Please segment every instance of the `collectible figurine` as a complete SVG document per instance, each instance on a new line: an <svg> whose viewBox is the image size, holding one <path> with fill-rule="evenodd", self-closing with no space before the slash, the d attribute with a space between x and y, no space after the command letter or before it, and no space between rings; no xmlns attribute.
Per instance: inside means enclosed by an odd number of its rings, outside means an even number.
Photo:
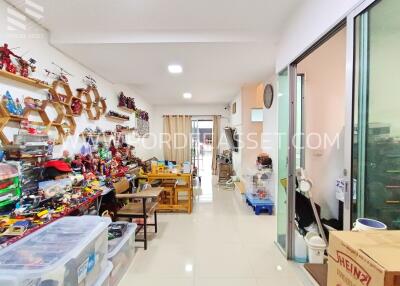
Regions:
<svg viewBox="0 0 400 286"><path fill-rule="evenodd" d="M125 107L125 102L126 98L123 92L121 92L119 96L119 100L118 107Z"/></svg>
<svg viewBox="0 0 400 286"><path fill-rule="evenodd" d="M14 64L13 64L11 60L11 56L16 57L14 58L20 59L21 57L17 55L8 48L8 44L5 43L2 48L1 46L0 49L0 69L3 69L4 66L6 70L7 71L14 74L16 73L16 68Z"/></svg>
<svg viewBox="0 0 400 286"><path fill-rule="evenodd" d="M73 161L71 163L72 168L74 171L75 172L79 173L84 174L85 172L86 171L80 155L75 155L75 157Z"/></svg>
<svg viewBox="0 0 400 286"><path fill-rule="evenodd" d="M87 86L91 87L96 88L96 84L97 84L95 79L88 75L89 76L85 76L85 79L84 77L83 81Z"/></svg>
<svg viewBox="0 0 400 286"><path fill-rule="evenodd" d="M53 62L52 64L61 71L58 72L60 73L55 73L47 69L45 69L45 73L46 72L48 77L50 77L50 75L57 80L61 81L68 84L69 80L68 81L67 75L69 76L73 76L63 68L62 67L58 65Z"/></svg>
<svg viewBox="0 0 400 286"><path fill-rule="evenodd" d="M3 97L3 103L6 108L8 111L10 113L14 115L19 115L17 107L9 91L6 91L6 93Z"/></svg>
<svg viewBox="0 0 400 286"><path fill-rule="evenodd" d="M108 150L105 148L103 143L101 142L99 142L98 145L98 153L100 157L102 160L106 160L108 156Z"/></svg>
<svg viewBox="0 0 400 286"><path fill-rule="evenodd" d="M25 97L24 99L24 103L25 107L31 109L35 109L37 107L36 104L35 100L31 97Z"/></svg>
<svg viewBox="0 0 400 286"><path fill-rule="evenodd" d="M36 64L36 60L35 60L31 58L27 61L22 58L19 58L18 61L20 68L20 75L24 77L29 77L29 69L33 72L35 72L36 68L37 67L33 65Z"/></svg>
<svg viewBox="0 0 400 286"><path fill-rule="evenodd" d="M83 106L81 100L77 99L73 99L71 103L71 108L74 115L79 115L81 112L83 108Z"/></svg>
<svg viewBox="0 0 400 286"><path fill-rule="evenodd" d="M110 145L109 151L111 152L112 157L114 157L117 151L116 147L115 146L114 140L111 140Z"/></svg>
<svg viewBox="0 0 400 286"><path fill-rule="evenodd" d="M23 108L18 98L17 97L15 104L17 115L22 116L23 114Z"/></svg>

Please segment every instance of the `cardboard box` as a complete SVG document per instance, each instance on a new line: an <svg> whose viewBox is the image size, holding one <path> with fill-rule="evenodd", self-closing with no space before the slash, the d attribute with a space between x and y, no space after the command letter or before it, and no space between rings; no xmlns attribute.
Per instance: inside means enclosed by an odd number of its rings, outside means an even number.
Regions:
<svg viewBox="0 0 400 286"><path fill-rule="evenodd" d="M400 286L400 231L370 231L366 232L331 232L330 237L330 243L328 252L329 256L328 263L328 286Z"/></svg>

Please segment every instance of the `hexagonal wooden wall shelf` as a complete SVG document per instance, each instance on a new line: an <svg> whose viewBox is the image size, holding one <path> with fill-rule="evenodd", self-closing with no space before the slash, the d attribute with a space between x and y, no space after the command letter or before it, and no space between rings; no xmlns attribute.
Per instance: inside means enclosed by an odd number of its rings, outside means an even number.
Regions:
<svg viewBox="0 0 400 286"><path fill-rule="evenodd" d="M76 124L71 106L72 100L74 97L70 88L69 84L62 81L54 81L53 86L50 90L50 94L51 94L54 101L58 102L62 106L64 113L64 118L67 117L69 123L68 128L70 129L70 133L74 135L76 128ZM65 91L65 94L61 93L57 90L62 89Z"/></svg>
<svg viewBox="0 0 400 286"><path fill-rule="evenodd" d="M40 126L49 127L51 123L51 122L45 110L48 103L48 101L47 100L43 100L41 106L36 108L29 107L25 107L23 115L24 118L28 119L30 123L30 124ZM29 116L33 113L37 113L41 119L43 121L41 122L37 121L39 122L31 121L29 119Z"/></svg>
<svg viewBox="0 0 400 286"><path fill-rule="evenodd" d="M74 117L66 116L63 121L61 125L64 131L64 132L67 136L71 134L75 134L77 125L76 124Z"/></svg>
<svg viewBox="0 0 400 286"><path fill-rule="evenodd" d="M11 145L12 143L4 133L4 129L10 122L19 123L26 118L22 117L24 116L20 116L14 115L8 112L7 108L0 102L0 139L2 143L3 146L7 145Z"/></svg>
<svg viewBox="0 0 400 286"><path fill-rule="evenodd" d="M107 109L107 106L104 98L101 98L97 88L94 86L88 86L87 88L83 89L84 88L77 89L78 93L77 97L81 99L84 106L85 106L85 110L88 116L89 120L99 120L101 116L105 114Z"/></svg>

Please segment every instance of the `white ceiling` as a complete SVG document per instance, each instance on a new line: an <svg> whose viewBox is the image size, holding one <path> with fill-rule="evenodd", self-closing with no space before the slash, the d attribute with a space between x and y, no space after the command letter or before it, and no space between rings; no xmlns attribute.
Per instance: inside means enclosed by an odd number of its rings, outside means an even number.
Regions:
<svg viewBox="0 0 400 286"><path fill-rule="evenodd" d="M274 71L276 46L286 22L302 0L112 0L31 0L43 8L43 18L36 20L50 31L52 43L61 50L112 82L131 85L148 101L153 104L177 104L185 102L182 98L182 92L191 92L193 96L192 103L227 103L237 94L242 84L250 82L265 81ZM170 75L166 69L170 63L182 64L185 73L177 76ZM22 11L27 7L26 0L7 0Z"/></svg>

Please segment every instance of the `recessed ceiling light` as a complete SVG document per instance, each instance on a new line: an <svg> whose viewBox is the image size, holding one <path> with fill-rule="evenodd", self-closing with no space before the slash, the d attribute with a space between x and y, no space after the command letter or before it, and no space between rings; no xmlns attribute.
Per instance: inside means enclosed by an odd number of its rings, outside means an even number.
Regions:
<svg viewBox="0 0 400 286"><path fill-rule="evenodd" d="M191 99L192 98L192 94L187 92L188 93L184 93L183 96L184 99Z"/></svg>
<svg viewBox="0 0 400 286"><path fill-rule="evenodd" d="M168 67L168 71L172 74L179 74L183 72L183 69L181 65L180 65L172 64L174 65L169 65Z"/></svg>
<svg viewBox="0 0 400 286"><path fill-rule="evenodd" d="M189 273L189 272L193 272L193 265L191 264L186 264L185 267L185 271Z"/></svg>

